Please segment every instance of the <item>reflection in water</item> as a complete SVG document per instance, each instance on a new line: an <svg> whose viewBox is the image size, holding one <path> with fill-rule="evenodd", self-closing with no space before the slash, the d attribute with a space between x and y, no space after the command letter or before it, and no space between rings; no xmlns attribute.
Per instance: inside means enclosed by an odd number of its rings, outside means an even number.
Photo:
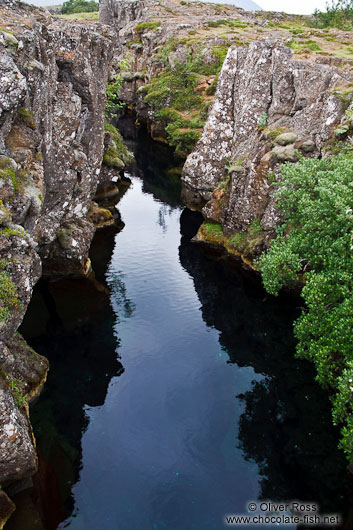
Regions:
<svg viewBox="0 0 353 530"><path fill-rule="evenodd" d="M125 275L120 271L110 271L107 276L107 282L111 292L111 298L117 321L120 321L121 318L127 318L131 317L135 309L135 305L128 297L126 291L126 287L123 279Z"/></svg>
<svg viewBox="0 0 353 530"><path fill-rule="evenodd" d="M117 360L115 352L117 344L113 332L114 316L109 303L109 296L104 287L91 280L63 280L54 282L40 282L37 286L21 329L22 334L37 351L49 358L51 367L46 385L39 401L31 410L31 418L35 433L40 457L39 475L35 479L36 489L31 495L33 499L41 498L38 507L45 525L45 530L55 529L60 521L72 511L74 503L70 490L79 477L82 455L81 441L88 424L88 409L103 405L110 379L123 372L123 367ZM8 523L9 530L41 529L42 525L35 526L27 510L28 498L23 506Z"/></svg>
<svg viewBox="0 0 353 530"><path fill-rule="evenodd" d="M220 331L220 343L229 356L230 362L243 366L253 366L255 370L267 376L260 381L253 381L251 390L237 396L246 406L239 422L238 443L248 461L255 461L259 466L261 491L260 498L276 500L293 499L318 502L323 513L347 512L347 476L345 459L337 447L338 432L331 426L330 404L326 393L314 383L314 369L309 363L293 359L294 343L292 332L292 323L296 313L294 301L283 298L279 301L267 295L254 279L252 286L239 270L232 268L221 259L208 258L199 246L182 240L180 251L181 263L194 278L195 288L202 304L203 317L208 326L212 326ZM181 221L184 226L191 222L194 214L184 210Z"/></svg>
<svg viewBox="0 0 353 530"><path fill-rule="evenodd" d="M135 151L136 164L130 169L133 185L120 204L126 227L115 239L110 231L98 232L90 256L101 286L85 281L42 283L37 289L21 331L37 351L50 357L51 371L46 388L32 415L40 450L43 455L41 481L45 530L68 528L72 530L221 530L225 513L244 513L247 500L261 498L276 500L298 499L318 502L323 512L343 510L346 494L344 457L336 450L337 434L332 428L327 397L313 382L313 370L307 363L293 360L292 322L297 313L292 300L274 299L265 294L256 278L230 266L220 257L209 257L201 247L190 242L200 222L200 215L179 208L180 182L172 168L175 162L169 149L149 141L144 131L123 123L130 148ZM111 291L111 308L103 282ZM105 278L106 263L114 253ZM10 530L27 528L18 524Z"/></svg>

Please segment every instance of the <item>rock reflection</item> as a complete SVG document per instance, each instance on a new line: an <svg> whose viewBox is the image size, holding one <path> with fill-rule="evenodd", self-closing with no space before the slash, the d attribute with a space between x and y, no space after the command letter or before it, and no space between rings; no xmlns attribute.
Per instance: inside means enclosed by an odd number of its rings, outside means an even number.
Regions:
<svg viewBox="0 0 353 530"><path fill-rule="evenodd" d="M292 333L292 323L297 313L293 300L277 299L267 296L254 276L248 277L245 272L229 265L222 256L207 256L201 247L189 241L199 222L197 215L185 209L181 217L183 239L180 248L180 261L192 277L202 306L202 313L204 322L220 331L220 345L229 354L229 363L236 363L240 366L252 366L256 372L266 375L263 380L254 382L252 390L235 397L244 403L246 409L240 418L238 440L233 441L244 451L245 458L256 462L259 466L261 478L261 498L275 500L298 499L319 503L322 513L333 512L344 512L347 507L347 480L346 464L343 454L337 449L338 433L332 426L328 395L314 382L315 372L309 363L294 359L295 344Z"/></svg>
<svg viewBox="0 0 353 530"><path fill-rule="evenodd" d="M15 498L18 509L9 523L9 530L26 530L26 520L32 529L54 530L75 508L71 493L72 486L78 481L82 455L81 440L88 423L86 412L88 408L103 405L110 380L124 371L116 355L117 342L113 332L115 316L110 305L109 292L103 285L94 280L79 280L63 280L52 282L41 281L36 288L21 330L25 338L36 350L49 358L51 368L43 394L31 411L31 417L40 457L39 473L35 478L35 487L28 491L24 503ZM105 251L109 246L106 238L99 234L97 243L91 247L99 253L99 240L103 241ZM33 526L35 517L27 514L29 509L38 511L38 526ZM100 275L99 259L94 257ZM110 235L114 241L114 231Z"/></svg>
<svg viewBox="0 0 353 530"><path fill-rule="evenodd" d="M143 192L152 194L157 200L166 203L170 207L174 208L181 205L180 195L181 187L180 176L182 168L182 162L175 159L173 150L169 146L154 142L150 138L145 127L143 126L136 127L131 115L128 113L118 120L116 124L123 135L125 143L134 154L135 159L135 163L129 166L129 173L134 176L139 177L143 179Z"/></svg>

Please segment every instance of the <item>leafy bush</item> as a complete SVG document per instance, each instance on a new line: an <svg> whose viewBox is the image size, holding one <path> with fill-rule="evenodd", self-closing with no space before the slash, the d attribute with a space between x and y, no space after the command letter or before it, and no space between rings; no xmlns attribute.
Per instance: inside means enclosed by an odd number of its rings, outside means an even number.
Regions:
<svg viewBox="0 0 353 530"><path fill-rule="evenodd" d="M106 95L106 109L105 114L106 118L111 118L117 115L118 111L125 107L125 103L119 100L120 91L122 87L123 81L123 73L129 69L132 59L130 55L120 61L119 66L119 74L115 75L113 79L107 84Z"/></svg>
<svg viewBox="0 0 353 530"><path fill-rule="evenodd" d="M99 4L93 0L68 0L63 3L61 10L61 14L69 14L87 12L94 12L99 10Z"/></svg>
<svg viewBox="0 0 353 530"><path fill-rule="evenodd" d="M283 179L277 186L278 207L285 217L285 222L278 230L278 234L267 253L262 255L258 262L266 290L276 296L283 286L303 285L302 294L306 306L294 326L294 333L298 340L297 355L314 362L317 372L317 379L322 386L334 392L332 399L334 424L343 424L341 446L351 461L353 456L353 254L353 152L346 149L337 155L322 159L300 159L298 164L285 164L282 170Z"/></svg>
<svg viewBox="0 0 353 530"><path fill-rule="evenodd" d="M347 30L351 30L353 25L353 0L331 0L331 5L327 4L326 12L322 12L318 10L315 11L314 15L313 26L321 28L330 27L334 27L343 29Z"/></svg>

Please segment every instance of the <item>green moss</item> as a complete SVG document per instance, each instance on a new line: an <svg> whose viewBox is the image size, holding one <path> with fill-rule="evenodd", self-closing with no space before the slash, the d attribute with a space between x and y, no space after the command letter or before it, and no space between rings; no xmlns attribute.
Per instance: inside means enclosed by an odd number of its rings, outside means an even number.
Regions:
<svg viewBox="0 0 353 530"><path fill-rule="evenodd" d="M11 182L13 189L14 193L18 193L19 189L19 184L16 176L16 172L14 169L10 168L0 168L0 179L2 179L6 182Z"/></svg>
<svg viewBox="0 0 353 530"><path fill-rule="evenodd" d="M108 166L118 169L123 169L123 167L129 164L133 161L133 155L128 149L124 142L120 133L117 128L105 121L105 131L110 134L111 138L111 144L105 152L103 156L103 163Z"/></svg>
<svg viewBox="0 0 353 530"><path fill-rule="evenodd" d="M245 22L241 22L235 19L227 18L229 19L222 19L215 21L210 21L205 24L209 27L219 27L223 25L226 25L232 28L236 27L239 28L247 28L250 24Z"/></svg>
<svg viewBox="0 0 353 530"><path fill-rule="evenodd" d="M212 236L218 238L222 238L224 237L223 230L221 225L217 223L205 223L204 227L207 233Z"/></svg>
<svg viewBox="0 0 353 530"><path fill-rule="evenodd" d="M2 235L6 237L16 236L20 236L21 237L25 235L26 233L27 232L23 229L15 229L6 227L2 227L1 229L0 227L0 236Z"/></svg>
<svg viewBox="0 0 353 530"><path fill-rule="evenodd" d="M19 300L17 291L16 287L12 281L8 272L4 270L0 270L0 321L6 321L11 314L11 310L17 309L20 301ZM4 264L1 265L4 266Z"/></svg>
<svg viewBox="0 0 353 530"><path fill-rule="evenodd" d="M231 244L235 249L239 249L243 248L244 244L244 241L246 237L246 234L244 233L237 233L235 234L229 238Z"/></svg>
<svg viewBox="0 0 353 530"><path fill-rule="evenodd" d="M153 22L144 22L139 24L135 27L135 31L137 34L141 34L148 30L155 30L161 25L161 21L155 21Z"/></svg>
<svg viewBox="0 0 353 530"><path fill-rule="evenodd" d="M6 379L7 383L15 402L18 407L22 406L27 400L26 392L25 391L26 383L21 378L17 378L7 375Z"/></svg>
<svg viewBox="0 0 353 530"><path fill-rule="evenodd" d="M299 42L293 39L286 45L288 46L294 51L298 53L298 52L311 51L319 51L323 50L321 48L316 41L310 40L301 41Z"/></svg>
<svg viewBox="0 0 353 530"><path fill-rule="evenodd" d="M264 137L270 140L274 140L281 134L287 132L287 129L282 127L272 128L269 126L270 127L266 127L263 131Z"/></svg>
<svg viewBox="0 0 353 530"><path fill-rule="evenodd" d="M171 123L166 126L166 130L168 134L169 143L179 151L180 153L187 154L191 152L196 143L200 139L202 132L202 130L193 129L189 128L179 128L173 123Z"/></svg>
<svg viewBox="0 0 353 530"><path fill-rule="evenodd" d="M215 57L217 57L219 66L220 65L223 65L223 63L226 57L229 47L230 46L213 46L212 48L212 52Z"/></svg>
<svg viewBox="0 0 353 530"><path fill-rule="evenodd" d="M34 115L33 111L29 110L24 107L20 107L18 112L18 116L21 122L32 129L34 129L35 128Z"/></svg>
<svg viewBox="0 0 353 530"><path fill-rule="evenodd" d="M260 225L260 221L256 218L249 226L247 230L243 232L237 232L226 236L223 232L222 225L215 223L203 223L200 228L201 239L213 243L220 244L231 254L241 255L244 260L250 263L253 267L255 265L250 261L256 250L263 242L264 232Z"/></svg>
<svg viewBox="0 0 353 530"><path fill-rule="evenodd" d="M254 219L250 224L248 230L249 235L252 236L256 236L263 233L263 230L261 226L260 221L259 219Z"/></svg>
<svg viewBox="0 0 353 530"><path fill-rule="evenodd" d="M214 95L216 91L218 80L218 75L217 75L209 87L207 87L206 92L205 90L206 95Z"/></svg>
<svg viewBox="0 0 353 530"><path fill-rule="evenodd" d="M152 79L146 90L145 102L154 109L156 118L165 129L167 133L169 143L179 151L186 153L190 152L201 135L204 124L207 117L208 107L210 103L196 88L203 76L215 75L219 72L228 49L228 46L214 46L211 51L217 59L213 65L203 63L203 49L201 45L194 46L187 51L185 61L181 62L176 61L172 69L169 63L168 58L170 53L176 50L181 42L171 38L168 43L158 51L158 58L165 66L158 76Z"/></svg>

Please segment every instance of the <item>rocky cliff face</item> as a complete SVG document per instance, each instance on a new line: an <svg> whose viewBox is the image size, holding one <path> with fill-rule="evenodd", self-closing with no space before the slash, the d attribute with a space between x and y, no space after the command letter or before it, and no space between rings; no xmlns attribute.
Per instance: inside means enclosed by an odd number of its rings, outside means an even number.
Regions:
<svg viewBox="0 0 353 530"><path fill-rule="evenodd" d="M43 272L47 274L82 275L89 271L88 251L95 227L87 217L99 180L104 138L104 118L106 83L112 55L115 33L99 25L91 26L70 23L51 17L48 12L9 0L0 4L0 288L0 443L2 448L0 460L0 481L2 485L32 475L36 468L36 458L32 433L27 417L27 402L37 394L45 379L49 363L23 344L15 333L21 322L32 293L32 288Z"/></svg>
<svg viewBox="0 0 353 530"><path fill-rule="evenodd" d="M184 156L191 152L198 139L197 146L186 162L183 173L183 197L189 207L201 210L206 221L217 224L207 233L207 225L201 228L198 238L221 243L230 251L242 255L247 262L266 248L280 219L272 197L273 181L279 177L281 163L298 161L298 153L305 157L320 157L325 155L327 146L340 137L334 134L352 100L353 60L350 45L352 32L337 30L314 30L308 26L305 18L273 13L248 13L234 6L191 5L175 0L145 0L138 9L132 10L129 2L118 3L102 1L101 15L121 28L114 59L115 71L122 79L120 98L136 110L139 119L146 121L153 137L171 144ZM118 23L119 15L124 23Z"/></svg>
<svg viewBox="0 0 353 530"><path fill-rule="evenodd" d="M325 149L333 138L337 138L334 134L352 100L352 73L343 69L315 62L295 59L291 50L277 42L260 42L256 41L247 48L230 48L219 79L215 100L201 138L194 151L187 159L183 172L183 197L189 207L202 210L205 220L221 224L226 240L238 234L243 237L254 236L254 222L257 232L254 244L245 254L256 255L267 245L279 220L272 195L272 181L279 176L282 162L295 163L300 155L307 157L324 157ZM208 236L202 230L199 237ZM238 245L242 240L238 237Z"/></svg>
<svg viewBox="0 0 353 530"><path fill-rule="evenodd" d="M306 62L324 66L314 66L317 75L325 71L325 66L336 66L341 70L353 71L353 54L351 46L352 32L333 29L321 30L310 28L305 17L263 12L249 13L235 6L200 3L191 3L178 0L143 0L137 9L134 2L120 2L101 0L101 19L120 28L118 44L115 51L114 64L115 73L122 78L123 83L120 92L120 98L135 109L139 119L146 122L154 139L167 142L184 156L191 152L196 142L201 136L208 112L212 105L219 72L230 45L239 49L237 62L242 62L247 69L250 63L244 57L255 53L246 50L255 42L277 42L273 47L289 46L294 52L294 57L298 64ZM259 84L263 85L262 80L266 73L266 68L257 68ZM287 61L285 54L281 54L276 63L277 70L282 58ZM243 83L239 89L245 90L247 86ZM275 72L274 83L279 75ZM239 67L237 77L241 77Z"/></svg>
<svg viewBox="0 0 353 530"><path fill-rule="evenodd" d="M128 24L133 21L144 16L144 14L147 15L147 11L143 9L145 8L143 0L119 0L118 2L114 0L101 0L99 4L99 14L100 22L107 25L112 25L119 29L121 29Z"/></svg>

